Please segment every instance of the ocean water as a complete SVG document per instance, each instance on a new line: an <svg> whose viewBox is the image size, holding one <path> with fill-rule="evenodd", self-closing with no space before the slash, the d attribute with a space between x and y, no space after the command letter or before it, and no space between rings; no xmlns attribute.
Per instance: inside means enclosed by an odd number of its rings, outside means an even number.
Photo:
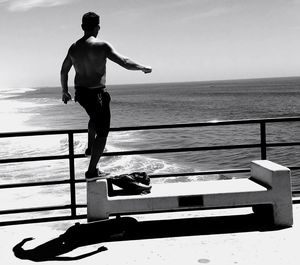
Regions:
<svg viewBox="0 0 300 265"><path fill-rule="evenodd" d="M112 127L203 122L215 120L226 120L300 116L300 78L272 78L266 79L153 84L118 85L107 86L111 97ZM88 119L83 109L73 101L66 105L61 102L60 87L48 87L46 88L25 88L14 90L1 90L0 95L0 132L63 129L79 129L86 128ZM106 151L136 150L143 149L205 146L218 145L259 143L259 125L231 125L233 126L206 127L165 130L114 132L109 135ZM242 150L211 151L188 153L179 153L108 157L101 158L99 166L102 170L115 174L120 174L135 171L145 171L150 174L249 167L250 160L260 159L260 150L256 149ZM0 158L23 157L43 155L66 154L68 150L67 137L54 135L4 139L0 139ZM0 184L32 181L64 179L68 177L68 161L29 162L16 164L0 164ZM65 204L69 203L68 186L35 187L22 189L4 190L0 192L0 209L16 207L26 207ZM299 122L271 125L267 127L267 142L300 141L300 126ZM300 156L299 147L268 148L268 159L287 166L299 163ZM156 179L152 181L182 181L245 177L241 175L217 175L170 179ZM75 138L75 153L83 153L87 144L87 134L77 134ZM76 159L76 178L83 178L89 159ZM77 203L85 203L85 184L77 184ZM298 175L296 171L293 175L293 184L296 189L299 185ZM72 87L69 91L74 95ZM1 203L5 199L6 203Z"/></svg>

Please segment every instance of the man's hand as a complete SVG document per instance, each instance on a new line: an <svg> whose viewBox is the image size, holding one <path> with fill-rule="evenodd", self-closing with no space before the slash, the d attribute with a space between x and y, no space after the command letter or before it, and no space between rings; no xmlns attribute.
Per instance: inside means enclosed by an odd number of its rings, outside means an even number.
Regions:
<svg viewBox="0 0 300 265"><path fill-rule="evenodd" d="M68 101L73 99L72 98L72 97L70 93L68 92L62 92L62 100L66 105Z"/></svg>
<svg viewBox="0 0 300 265"><path fill-rule="evenodd" d="M152 68L150 66L146 66L142 68L142 70L145 74L150 73L152 72Z"/></svg>

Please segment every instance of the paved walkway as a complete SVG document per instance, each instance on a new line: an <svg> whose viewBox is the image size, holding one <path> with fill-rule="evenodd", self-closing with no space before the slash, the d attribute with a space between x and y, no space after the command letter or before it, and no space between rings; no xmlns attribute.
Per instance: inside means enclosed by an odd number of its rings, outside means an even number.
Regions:
<svg viewBox="0 0 300 265"><path fill-rule="evenodd" d="M134 217L140 221L139 233L124 241L107 242L84 246L62 255L60 261L46 261L42 264L59 264L67 261L67 264L99 264L103 265L114 264L146 265L173 264L191 265L196 264L223 265L237 264L262 265L266 264L279 265L299 265L299 251L298 242L300 234L300 204L294 206L294 227L278 230L268 230L258 224L248 208L243 209L174 213L143 215ZM16 258L11 250L15 245L28 236L36 239L25 244L25 249L33 248L50 240L65 232L76 221L62 221L57 222L0 227L0 263L6 265L33 264L33 261ZM80 257L86 253L94 254L86 257ZM101 251L94 253L99 247ZM82 224L86 220L80 220Z"/></svg>

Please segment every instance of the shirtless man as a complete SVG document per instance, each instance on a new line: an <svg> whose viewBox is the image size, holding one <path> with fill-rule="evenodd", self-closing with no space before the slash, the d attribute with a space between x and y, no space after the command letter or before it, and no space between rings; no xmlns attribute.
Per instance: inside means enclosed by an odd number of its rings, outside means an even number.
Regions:
<svg viewBox="0 0 300 265"><path fill-rule="evenodd" d="M110 44L100 41L96 38L100 29L99 23L100 19L98 15L92 12L83 15L82 20L82 28L85 35L70 47L62 65L61 72L62 100L65 104L72 98L68 90L68 74L72 66L75 68L75 99L86 111L90 118L88 125L89 137L87 154L91 148L91 157L88 169L85 174L86 180L93 180L103 176L103 173L96 167L103 152L105 147L110 126L110 94L105 90L106 74L106 64L107 58L125 68L129 70L139 70L145 73L151 73L151 67L141 65L117 53Z"/></svg>

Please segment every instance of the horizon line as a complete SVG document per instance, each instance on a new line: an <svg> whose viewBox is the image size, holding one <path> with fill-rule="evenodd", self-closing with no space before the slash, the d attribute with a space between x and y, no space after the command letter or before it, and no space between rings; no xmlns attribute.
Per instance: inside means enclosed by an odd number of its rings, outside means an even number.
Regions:
<svg viewBox="0 0 300 265"><path fill-rule="evenodd" d="M173 81L159 82L151 82L145 83L147 82L129 83L113 83L106 85L107 87L112 86L121 86L134 85L132 86L141 85L147 85L164 84L193 83L201 83L222 82L239 81L256 80L277 79L283 79L300 78L300 74L299 76L275 76L263 77L243 78L239 78L219 79L214 79L216 80L211 79L203 80L183 81L171 82ZM60 87L59 83L58 85L44 86L46 85L40 86L20 86L1 88L6 90L13 89L30 89L43 88L56 87ZM69 88L74 88L74 85L69 85ZM0 87L0 91L1 93L1 89Z"/></svg>

